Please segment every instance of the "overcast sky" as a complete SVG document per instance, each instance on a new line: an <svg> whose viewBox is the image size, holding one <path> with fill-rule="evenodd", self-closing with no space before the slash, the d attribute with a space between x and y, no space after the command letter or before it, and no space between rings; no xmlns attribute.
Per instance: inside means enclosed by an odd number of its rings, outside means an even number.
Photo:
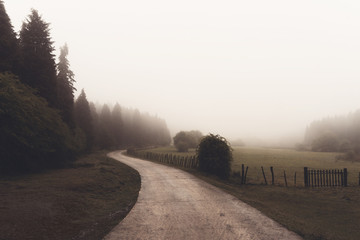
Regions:
<svg viewBox="0 0 360 240"><path fill-rule="evenodd" d="M104 103L118 103L122 106L136 108L165 119L171 131L198 129L204 133L217 133L229 138L276 138L294 134L302 134L309 122L329 116L343 115L360 108L360 1L305 0L301 1L279 0L234 1L188 0L177 1L163 0L104 0L100 1L68 0L59 1L39 0L5 0L5 6L15 30L19 32L22 22L32 9L37 9L45 21L51 23L51 33L58 55L60 46L67 42L70 51L69 56L71 67L76 75L76 87L80 90L84 88L90 101Z"/></svg>

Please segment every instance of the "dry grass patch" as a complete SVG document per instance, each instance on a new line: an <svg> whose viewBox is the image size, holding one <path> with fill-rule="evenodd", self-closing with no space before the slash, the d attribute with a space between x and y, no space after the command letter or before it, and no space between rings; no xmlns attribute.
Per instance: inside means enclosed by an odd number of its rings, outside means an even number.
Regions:
<svg viewBox="0 0 360 240"><path fill-rule="evenodd" d="M96 153L82 158L75 162L73 166L65 169L53 170L44 173L13 177L0 177L0 239L89 239L100 239L125 217L135 203L140 189L140 178L138 173L133 169L115 160L106 157L104 153Z"/></svg>

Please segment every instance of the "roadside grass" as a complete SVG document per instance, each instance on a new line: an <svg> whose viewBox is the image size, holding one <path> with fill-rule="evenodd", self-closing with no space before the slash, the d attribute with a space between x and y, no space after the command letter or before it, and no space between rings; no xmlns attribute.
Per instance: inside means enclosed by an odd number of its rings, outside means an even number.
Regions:
<svg viewBox="0 0 360 240"><path fill-rule="evenodd" d="M135 170L115 160L108 158L103 152L89 155L78 160L70 167L63 169L53 170L38 174L8 177L0 177L0 239L14 240L19 239L83 239L96 240L101 239L126 216L136 202L140 186L140 176Z"/></svg>
<svg viewBox="0 0 360 240"><path fill-rule="evenodd" d="M324 239L333 240L351 240L360 239L360 187L356 185L356 176L360 170L360 163L345 162L336 160L337 153L325 153L299 152L292 150L242 147L234 149L234 155L233 170L239 171L242 163L249 166L248 185L240 185L238 179L232 178L228 181L224 181L214 176L191 169L182 169L195 175L201 179L220 188L259 210L269 217L273 219L292 231L296 232L305 239L312 240ZM340 168L348 167L349 173L349 179L351 179L351 186L344 188L329 187L325 188L303 188L303 166L319 169ZM289 187L284 187L283 174L284 169L290 176L292 171L297 171L300 179L297 188L288 179ZM267 170L268 183L271 178L269 167L273 165L275 173L275 185L265 185L261 171L261 165ZM176 150L168 148L158 148L150 151L169 153Z"/></svg>
<svg viewBox="0 0 360 240"><path fill-rule="evenodd" d="M290 185L294 185L294 177L296 171L296 181L298 186L304 186L304 167L308 167L312 169L339 169L348 168L348 185L358 185L360 166L360 162L354 162L339 160L335 159L340 153L327 153L319 152L299 151L288 149L255 148L240 147L235 147L233 153L234 160L232 166L232 171L241 171L241 163L249 167L247 178L247 182L259 184L265 183L260 166L263 166L267 178L268 184L271 180L271 176L270 167L273 166L275 178L275 183L281 185L285 185L284 180L284 169L286 173L289 186Z"/></svg>

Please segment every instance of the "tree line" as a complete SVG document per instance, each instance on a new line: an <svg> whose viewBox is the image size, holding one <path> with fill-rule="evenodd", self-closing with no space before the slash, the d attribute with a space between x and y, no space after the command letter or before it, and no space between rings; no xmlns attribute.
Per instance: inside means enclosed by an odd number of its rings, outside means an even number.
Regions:
<svg viewBox="0 0 360 240"><path fill-rule="evenodd" d="M312 122L307 128L305 134L304 144L310 148L314 151L331 152L344 152L344 158L348 160L355 160L359 159L360 153L360 110L358 110L353 113L351 113L345 116L340 116L325 118L324 119Z"/></svg>
<svg viewBox="0 0 360 240"><path fill-rule="evenodd" d="M15 172L36 170L51 167L62 166L74 160L80 154L99 149L112 149L133 146L140 147L147 146L168 145L171 140L169 131L164 120L138 111L124 108L117 104L111 109L108 105L98 106L88 101L84 89L75 101L74 94L76 90L74 86L75 76L71 69L68 59L69 49L66 44L60 48L60 53L57 62L55 58L53 43L50 34L50 24L44 21L41 15L34 8L23 23L19 34L15 33L9 17L6 12L4 2L0 0L0 172Z"/></svg>

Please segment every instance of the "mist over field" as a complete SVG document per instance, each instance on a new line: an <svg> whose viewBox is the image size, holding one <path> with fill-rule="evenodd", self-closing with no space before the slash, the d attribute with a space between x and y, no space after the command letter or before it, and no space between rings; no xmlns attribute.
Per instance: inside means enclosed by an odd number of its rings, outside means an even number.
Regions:
<svg viewBox="0 0 360 240"><path fill-rule="evenodd" d="M359 107L360 99L359 90L360 40L360 3L356 1L302 1L297 3L286 1L208 1L200 0L175 3L166 1L118 1L110 0L103 2L66 0L58 4L43 0L16 0L4 2L15 31L19 31L24 20L33 7L50 23L51 32L57 51L66 41L70 50L69 58L76 80L77 96L84 87L89 99L94 102L112 104L118 102L121 106L138 109L165 119L172 136L181 130L199 130L203 133L217 133L231 139L246 139L250 142L301 142L304 138L306 128L315 120L355 112Z"/></svg>
<svg viewBox="0 0 360 240"><path fill-rule="evenodd" d="M0 239L116 239L120 237L144 239L251 239L304 239L359 240L360 198L360 2L355 0L333 1L318 0L290 1L187 0L179 1L154 0L118 1L112 0L96 1L0 0Z"/></svg>

